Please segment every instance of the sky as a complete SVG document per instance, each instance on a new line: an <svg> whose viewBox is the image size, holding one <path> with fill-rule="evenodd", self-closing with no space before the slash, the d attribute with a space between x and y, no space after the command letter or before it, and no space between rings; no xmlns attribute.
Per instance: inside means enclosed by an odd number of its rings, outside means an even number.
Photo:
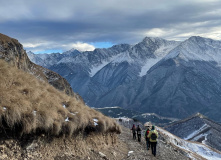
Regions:
<svg viewBox="0 0 221 160"><path fill-rule="evenodd" d="M169 40L177 40L181 41L187 39L192 36L200 36L210 38L217 40L221 40L221 0L6 0L0 0L0 33L4 34L19 40L27 51L38 53L63 52L74 48L81 51L90 50L97 48L105 48L110 47L115 44L123 44L121 43L135 44L141 41L145 37L160 37Z"/></svg>

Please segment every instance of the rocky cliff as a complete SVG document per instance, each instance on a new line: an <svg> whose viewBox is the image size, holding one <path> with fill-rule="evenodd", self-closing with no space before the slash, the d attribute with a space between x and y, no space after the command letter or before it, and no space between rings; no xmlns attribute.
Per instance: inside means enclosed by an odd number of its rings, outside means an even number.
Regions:
<svg viewBox="0 0 221 160"><path fill-rule="evenodd" d="M27 55L25 50L24 50L22 45L17 41L19 40L14 39L0 33L0 59L4 59L5 61L19 69L21 69L36 76L39 79L47 82L59 90L64 92L69 95L74 95L80 98L81 97L76 94L74 94L70 85L69 84L63 77L56 73L50 70L37 65L30 61Z"/></svg>

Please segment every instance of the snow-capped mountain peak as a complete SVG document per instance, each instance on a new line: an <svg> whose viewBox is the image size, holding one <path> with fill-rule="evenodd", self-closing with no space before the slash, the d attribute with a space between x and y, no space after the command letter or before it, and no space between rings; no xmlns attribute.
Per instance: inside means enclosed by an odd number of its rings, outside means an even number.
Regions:
<svg viewBox="0 0 221 160"><path fill-rule="evenodd" d="M181 42L175 41L168 41L161 38L155 38L147 37L142 41L144 42L146 43L146 52L152 52L152 56L148 56L150 57L145 59L144 58L142 59L143 63L140 65L142 66L141 69L139 76L141 77L145 75L147 71L164 57L172 50L177 47L180 43ZM141 46L142 44L142 42L141 41Z"/></svg>
<svg viewBox="0 0 221 160"><path fill-rule="evenodd" d="M74 48L71 49L62 53L63 54L69 55L72 54L76 54L76 55L80 53L82 53L82 52Z"/></svg>
<svg viewBox="0 0 221 160"><path fill-rule="evenodd" d="M143 42L150 43L156 43L159 42L157 43L161 42L166 41L166 40L159 37L145 37L143 40Z"/></svg>
<svg viewBox="0 0 221 160"><path fill-rule="evenodd" d="M214 40L197 36L193 36L188 39L180 44L180 45L170 52L165 58L165 59L176 58L186 61L192 60L199 61L216 62L220 67L221 63L221 41Z"/></svg>

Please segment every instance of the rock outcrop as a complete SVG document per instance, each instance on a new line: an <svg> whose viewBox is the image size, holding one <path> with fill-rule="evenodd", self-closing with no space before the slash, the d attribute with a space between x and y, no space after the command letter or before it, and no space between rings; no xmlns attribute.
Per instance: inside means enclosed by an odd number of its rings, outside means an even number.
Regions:
<svg viewBox="0 0 221 160"><path fill-rule="evenodd" d="M4 59L5 61L19 69L21 69L36 76L39 79L47 82L53 86L57 89L64 92L69 95L74 95L80 98L80 96L79 96L73 92L71 87L67 81L63 77L56 73L50 70L37 65L30 61L27 55L25 50L24 50L22 45L17 41L19 40L14 39L0 33L0 59Z"/></svg>

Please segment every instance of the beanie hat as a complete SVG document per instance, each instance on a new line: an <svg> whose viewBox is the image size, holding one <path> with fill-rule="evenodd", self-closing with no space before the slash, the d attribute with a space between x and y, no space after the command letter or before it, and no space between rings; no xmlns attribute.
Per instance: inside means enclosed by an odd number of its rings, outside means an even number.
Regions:
<svg viewBox="0 0 221 160"><path fill-rule="evenodd" d="M154 124L152 127L152 130L156 129L155 128Z"/></svg>

